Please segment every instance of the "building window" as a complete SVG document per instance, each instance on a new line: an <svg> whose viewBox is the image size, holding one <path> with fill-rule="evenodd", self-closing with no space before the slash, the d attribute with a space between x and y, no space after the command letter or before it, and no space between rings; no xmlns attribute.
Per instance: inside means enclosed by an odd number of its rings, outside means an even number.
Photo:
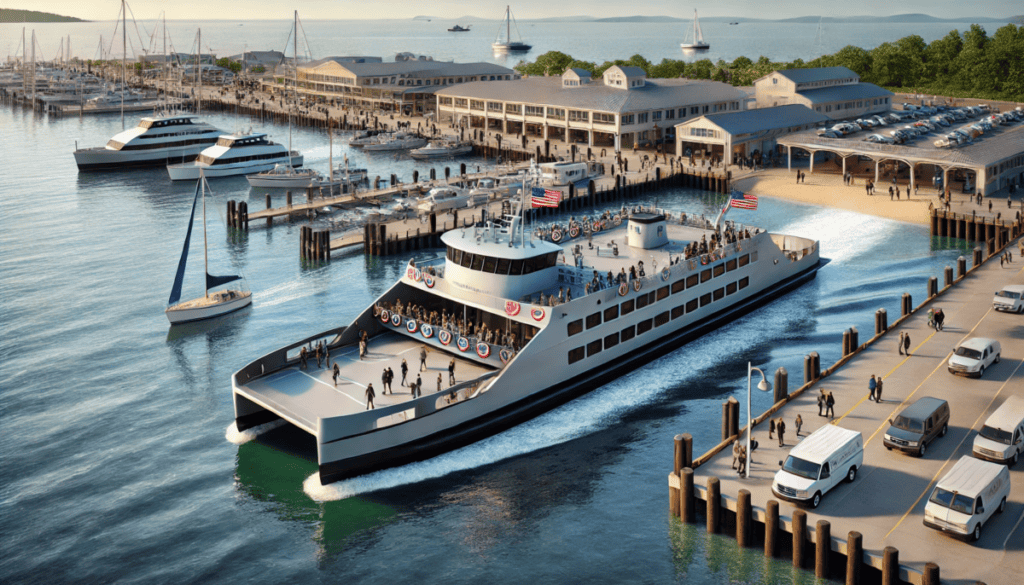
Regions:
<svg viewBox="0 0 1024 585"><path fill-rule="evenodd" d="M599 124L615 124L615 115L611 114L595 112L593 115L593 122Z"/></svg>
<svg viewBox="0 0 1024 585"><path fill-rule="evenodd" d="M710 269L701 272L700 277L701 283L705 282L711 279L712 277L712 273Z"/></svg>
<svg viewBox="0 0 1024 585"><path fill-rule="evenodd" d="M624 125L630 125L634 124L634 115L632 114L628 114L630 115L625 115L621 116L621 124Z"/></svg>
<svg viewBox="0 0 1024 585"><path fill-rule="evenodd" d="M497 112L501 112L503 108L501 102L487 102L487 107L488 111Z"/></svg>
<svg viewBox="0 0 1024 585"><path fill-rule="evenodd" d="M646 307L649 303L649 299L648 295L642 295L635 298L636 303L636 307L638 310Z"/></svg>
<svg viewBox="0 0 1024 585"><path fill-rule="evenodd" d="M560 108L555 108L547 107L547 117L551 119L564 120L565 118L565 110Z"/></svg>
<svg viewBox="0 0 1024 585"><path fill-rule="evenodd" d="M724 264L716 265L713 269L713 276L716 277L720 276L725 273L725 268Z"/></svg>
<svg viewBox="0 0 1024 585"><path fill-rule="evenodd" d="M707 294L701 296L699 300L700 300L700 306L703 307L711 303L712 301L712 297L711 293L707 293Z"/></svg>
<svg viewBox="0 0 1024 585"><path fill-rule="evenodd" d="M517 115L522 113L522 106L519 104L507 103L505 106L505 113L517 114Z"/></svg>
<svg viewBox="0 0 1024 585"><path fill-rule="evenodd" d="M685 289L685 280L681 279L672 284L671 290L672 294L675 294L681 292Z"/></svg>
<svg viewBox="0 0 1024 585"><path fill-rule="evenodd" d="M730 295L736 292L737 290L737 284L735 283L729 283L726 287L726 295Z"/></svg>
<svg viewBox="0 0 1024 585"><path fill-rule="evenodd" d="M675 109L665 110L665 118L668 119L675 119L675 113L676 113Z"/></svg>
<svg viewBox="0 0 1024 585"><path fill-rule="evenodd" d="M568 336L572 336L581 333L583 330L583 326L582 319L568 323L567 328L567 332Z"/></svg>
<svg viewBox="0 0 1024 585"><path fill-rule="evenodd" d="M742 267L748 265L750 261L750 257L748 253L739 257L739 261L738 263L740 267Z"/></svg>
<svg viewBox="0 0 1024 585"><path fill-rule="evenodd" d="M737 262L735 258L731 259L729 259L726 263L726 270L728 271L732 271L736 269L737 267Z"/></svg>
<svg viewBox="0 0 1024 585"><path fill-rule="evenodd" d="M585 357L584 348L582 347L578 347L568 352L568 362L570 365L577 362L581 360Z"/></svg>
<svg viewBox="0 0 1024 585"><path fill-rule="evenodd" d="M660 111L655 111L651 113L651 119L656 122L661 120L662 116L662 112Z"/></svg>
<svg viewBox="0 0 1024 585"><path fill-rule="evenodd" d="M675 319L679 318L684 315L685 311L685 305L681 305L676 307L671 310L671 319Z"/></svg>
<svg viewBox="0 0 1024 585"><path fill-rule="evenodd" d="M657 290L656 299L659 301L669 296L669 287L665 286Z"/></svg>
<svg viewBox="0 0 1024 585"><path fill-rule="evenodd" d="M648 122L648 117L649 117L647 112L643 112L645 113L639 113L637 116L638 123L642 124Z"/></svg>
<svg viewBox="0 0 1024 585"><path fill-rule="evenodd" d="M569 120L572 121L589 122L589 113L585 111L573 110L569 110Z"/></svg>
<svg viewBox="0 0 1024 585"><path fill-rule="evenodd" d="M542 106L531 106L527 105L525 108L525 114L528 116L532 116L543 117L544 113L544 110Z"/></svg>

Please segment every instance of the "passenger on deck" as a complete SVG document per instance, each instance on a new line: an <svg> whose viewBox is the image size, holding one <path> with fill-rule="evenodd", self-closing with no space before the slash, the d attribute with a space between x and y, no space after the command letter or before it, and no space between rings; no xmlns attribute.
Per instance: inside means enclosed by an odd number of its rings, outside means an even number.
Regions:
<svg viewBox="0 0 1024 585"><path fill-rule="evenodd" d="M375 408L373 401L375 396L375 393L371 383L367 387L365 391L366 401L367 401L366 410Z"/></svg>

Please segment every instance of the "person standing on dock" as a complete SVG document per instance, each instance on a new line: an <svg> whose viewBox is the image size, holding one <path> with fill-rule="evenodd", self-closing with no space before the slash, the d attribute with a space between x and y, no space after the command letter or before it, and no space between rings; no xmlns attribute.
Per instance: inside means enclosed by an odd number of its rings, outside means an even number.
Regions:
<svg viewBox="0 0 1024 585"><path fill-rule="evenodd" d="M382 378L381 376L382 384L382 395L388 393L389 385L388 373L388 369L384 368L382 372Z"/></svg>
<svg viewBox="0 0 1024 585"><path fill-rule="evenodd" d="M320 368L322 367L322 347L319 341L316 346L315 352L315 356L317 361L317 367Z"/></svg>
<svg viewBox="0 0 1024 585"><path fill-rule="evenodd" d="M306 369L307 365L308 354L307 349L303 346L300 351L300 369Z"/></svg>
<svg viewBox="0 0 1024 585"><path fill-rule="evenodd" d="M877 384L876 378L873 373L870 377L868 384L869 391L869 395L868 400L871 401L875 400Z"/></svg>
<svg viewBox="0 0 1024 585"><path fill-rule="evenodd" d="M909 350L911 343L910 336L908 332L903 338L903 347L905 355L910 356Z"/></svg>
<svg viewBox="0 0 1024 585"><path fill-rule="evenodd" d="M422 382L421 378L418 374L415 384L412 388L411 393L414 398L422 395Z"/></svg>
<svg viewBox="0 0 1024 585"><path fill-rule="evenodd" d="M738 456L738 475L742 476L746 473L747 459L747 454L746 450L744 446L740 446Z"/></svg>
<svg viewBox="0 0 1024 585"><path fill-rule="evenodd" d="M340 369L337 363L337 361L334 365L333 370L333 377L334 385L336 388L337 384L337 381L340 374Z"/></svg>
<svg viewBox="0 0 1024 585"><path fill-rule="evenodd" d="M903 355L903 349L906 336L906 332L902 332L901 331L900 336L898 343L898 349L899 355Z"/></svg>
<svg viewBox="0 0 1024 585"><path fill-rule="evenodd" d="M732 450L733 456L732 465L732 469L736 469L739 461L740 451L741 445L739 440L733 442L733 446Z"/></svg>
<svg viewBox="0 0 1024 585"><path fill-rule="evenodd" d="M883 387L883 380L880 376L877 381L877 386L875 394L875 403L881 403L881 398Z"/></svg>
<svg viewBox="0 0 1024 585"><path fill-rule="evenodd" d="M455 361L453 357L448 365L449 379L449 386L455 385L455 377L454 373L455 369Z"/></svg>
<svg viewBox="0 0 1024 585"><path fill-rule="evenodd" d="M830 419L834 417L834 408L835 400L832 392L829 392L826 399L826 414Z"/></svg>
<svg viewBox="0 0 1024 585"><path fill-rule="evenodd" d="M407 361L403 358L401 365L401 370L403 378L402 379L401 384L403 387L407 385L407 377L408 369Z"/></svg>
<svg viewBox="0 0 1024 585"><path fill-rule="evenodd" d="M786 426L784 422L784 419L780 418L777 423L776 428L778 435L779 445L780 447L784 446L784 434Z"/></svg>
<svg viewBox="0 0 1024 585"><path fill-rule="evenodd" d="M419 371L421 372L427 369L426 364L427 355L427 351L425 347L422 347L419 355L420 359L420 367Z"/></svg>
<svg viewBox="0 0 1024 585"><path fill-rule="evenodd" d="M770 439L774 438L772 436L775 431L776 427L776 420L773 418L769 420L769 439Z"/></svg>
<svg viewBox="0 0 1024 585"><path fill-rule="evenodd" d="M796 430L796 436L799 437L801 436L801 430L803 422L802 417L799 413L796 417L794 422Z"/></svg>
<svg viewBox="0 0 1024 585"><path fill-rule="evenodd" d="M818 396L817 400L818 410L818 416L824 416L823 411L824 413L825 400L824 389L821 389Z"/></svg>
<svg viewBox="0 0 1024 585"><path fill-rule="evenodd" d="M375 407L373 401L375 396L375 392L373 388L371 383L366 387L365 393L367 404L366 409L374 409Z"/></svg>

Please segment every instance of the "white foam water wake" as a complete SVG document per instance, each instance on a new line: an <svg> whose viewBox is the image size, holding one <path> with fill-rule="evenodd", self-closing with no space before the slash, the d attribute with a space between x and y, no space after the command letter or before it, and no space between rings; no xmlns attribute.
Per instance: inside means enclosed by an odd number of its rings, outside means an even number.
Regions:
<svg viewBox="0 0 1024 585"><path fill-rule="evenodd" d="M846 262L866 253L876 253L881 243L891 238L893 233L908 226L901 222L845 210L826 208L819 208L816 212L772 231L783 234L791 234L819 241L821 245L821 256L838 263Z"/></svg>
<svg viewBox="0 0 1024 585"><path fill-rule="evenodd" d="M266 289L259 291L253 293L254 302L263 307L273 306L316 294L318 291L314 288L298 280L284 282Z"/></svg>
<svg viewBox="0 0 1024 585"><path fill-rule="evenodd" d="M241 445L253 440L259 435L284 425L286 421L279 419L238 432L236 422L232 422L227 428L225 434L225 438L230 442L236 445Z"/></svg>

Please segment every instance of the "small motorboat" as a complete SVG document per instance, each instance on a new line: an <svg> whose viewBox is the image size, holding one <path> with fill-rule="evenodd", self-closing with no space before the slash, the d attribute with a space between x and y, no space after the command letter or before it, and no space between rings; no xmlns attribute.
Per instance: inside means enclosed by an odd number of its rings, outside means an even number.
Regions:
<svg viewBox="0 0 1024 585"><path fill-rule="evenodd" d="M465 27L461 27L458 23L452 27L448 29L448 32L467 32L470 30L470 26Z"/></svg>
<svg viewBox="0 0 1024 585"><path fill-rule="evenodd" d="M444 158L464 155L472 153L472 147L470 143L453 140L443 140L441 141L433 141L422 147L411 151L410 156L417 159L425 159Z"/></svg>

